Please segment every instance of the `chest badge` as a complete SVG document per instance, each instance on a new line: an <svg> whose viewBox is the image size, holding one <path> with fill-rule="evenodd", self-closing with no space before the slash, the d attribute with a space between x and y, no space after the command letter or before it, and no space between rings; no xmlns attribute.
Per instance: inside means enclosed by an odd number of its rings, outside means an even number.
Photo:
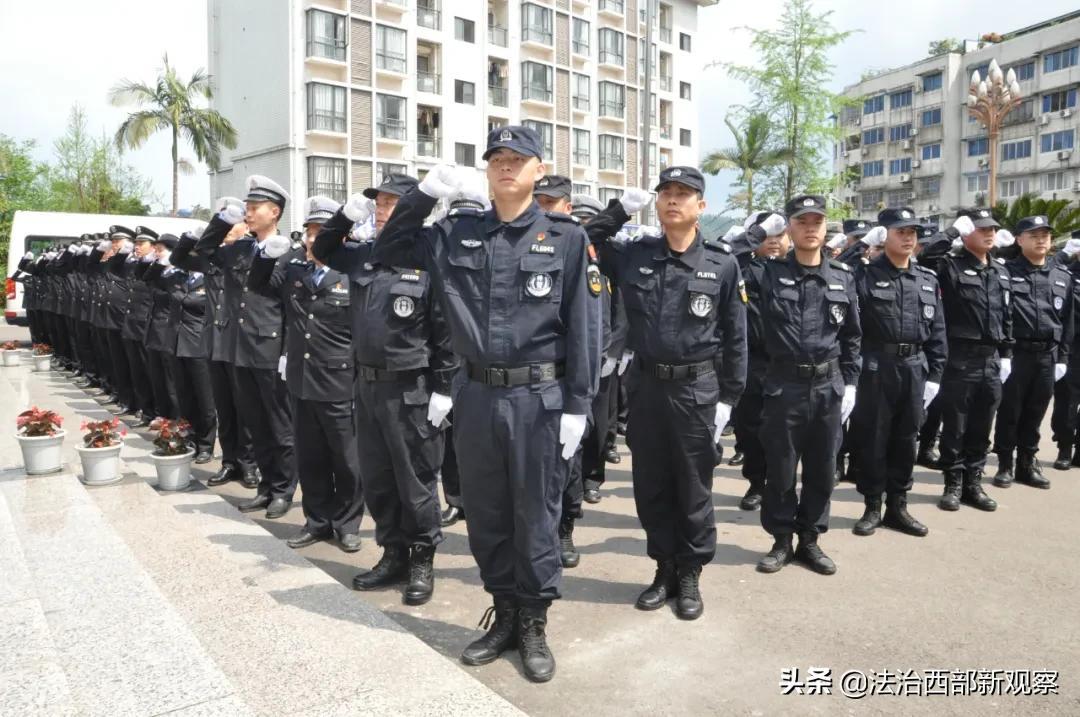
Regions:
<svg viewBox="0 0 1080 717"><path fill-rule="evenodd" d="M842 304L834 303L829 305L830 316L834 325L839 325L843 323L846 317L846 307Z"/></svg>
<svg viewBox="0 0 1080 717"><path fill-rule="evenodd" d="M294 284L295 287L298 288L302 287L302 282L300 281L295 281Z"/></svg>
<svg viewBox="0 0 1080 717"><path fill-rule="evenodd" d="M875 285L879 288L889 288L892 284L888 281L877 281Z"/></svg>
<svg viewBox="0 0 1080 717"><path fill-rule="evenodd" d="M928 320L933 320L935 315L935 305L925 304L923 307L923 316Z"/></svg>
<svg viewBox="0 0 1080 717"><path fill-rule="evenodd" d="M542 298L548 296L551 292L553 287L553 283L551 275L547 273L532 273L526 283L526 290L529 295L536 298ZM590 278L590 290L592 281Z"/></svg>
<svg viewBox="0 0 1080 717"><path fill-rule="evenodd" d="M480 247L482 243L480 240L472 239L463 239L461 242L461 246L468 249L474 249Z"/></svg>
<svg viewBox="0 0 1080 717"><path fill-rule="evenodd" d="M1063 297L1055 296L1053 303L1055 310L1059 311L1063 308L1064 302Z"/></svg>
<svg viewBox="0 0 1080 717"><path fill-rule="evenodd" d="M642 266L638 268L641 274L646 276L654 274L654 270L648 267Z"/></svg>
<svg viewBox="0 0 1080 717"><path fill-rule="evenodd" d="M600 272L598 267L593 264L588 264L587 271L588 285L590 292L594 297L599 296L602 290L603 286Z"/></svg>
<svg viewBox="0 0 1080 717"><path fill-rule="evenodd" d="M713 307L713 301L709 295L701 293L691 293L689 308L691 314L696 317L701 318L708 316Z"/></svg>
<svg viewBox="0 0 1080 717"><path fill-rule="evenodd" d="M544 232L538 232L536 239L537 242L543 242L546 238L546 233Z"/></svg>
<svg viewBox="0 0 1080 717"><path fill-rule="evenodd" d="M398 296L393 303L393 310L395 315L400 318L408 318L412 316L415 310L415 303L411 297L405 296Z"/></svg>
<svg viewBox="0 0 1080 717"><path fill-rule="evenodd" d="M331 290L331 293L336 294L347 294L349 289L344 288L341 282L337 282Z"/></svg>

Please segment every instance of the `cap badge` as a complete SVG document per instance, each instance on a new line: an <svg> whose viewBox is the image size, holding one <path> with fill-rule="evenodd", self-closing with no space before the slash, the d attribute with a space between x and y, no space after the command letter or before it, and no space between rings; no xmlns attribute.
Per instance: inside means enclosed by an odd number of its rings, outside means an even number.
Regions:
<svg viewBox="0 0 1080 717"><path fill-rule="evenodd" d="M1043 224L1043 221L1042 217L1037 217L1033 220L1035 225L1039 225Z"/></svg>
<svg viewBox="0 0 1080 717"><path fill-rule="evenodd" d="M803 202L803 206L805 207L814 206L815 202L812 198L806 198Z"/></svg>
<svg viewBox="0 0 1080 717"><path fill-rule="evenodd" d="M978 213L980 217L985 217L989 216L989 212L986 210L982 210Z"/></svg>
<svg viewBox="0 0 1080 717"><path fill-rule="evenodd" d="M508 130L503 130L499 137L499 141L504 142L512 141L513 135L511 131L507 129Z"/></svg>
<svg viewBox="0 0 1080 717"><path fill-rule="evenodd" d="M674 169L670 174L671 177L679 177L682 175L682 171L679 169Z"/></svg>
<svg viewBox="0 0 1080 717"><path fill-rule="evenodd" d="M546 179L542 179L539 183L539 186L544 187L549 186L549 180L545 178Z"/></svg>
<svg viewBox="0 0 1080 717"><path fill-rule="evenodd" d="M901 212L901 217L905 219L911 218L911 213L906 210Z"/></svg>

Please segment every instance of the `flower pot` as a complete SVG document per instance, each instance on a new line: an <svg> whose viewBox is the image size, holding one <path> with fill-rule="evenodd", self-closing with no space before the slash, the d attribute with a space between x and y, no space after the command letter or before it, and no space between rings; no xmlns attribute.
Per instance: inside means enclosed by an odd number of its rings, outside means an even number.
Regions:
<svg viewBox="0 0 1080 717"><path fill-rule="evenodd" d="M16 435L18 441L23 454L25 472L29 475L41 475L59 472L62 466L62 446L66 432L60 431L51 436L38 436L32 437Z"/></svg>
<svg viewBox="0 0 1080 717"><path fill-rule="evenodd" d="M19 366L21 363L21 353L17 350L4 350L0 352L0 356L2 356L2 365L6 367Z"/></svg>
<svg viewBox="0 0 1080 717"><path fill-rule="evenodd" d="M32 355L33 369L36 372L46 372L50 370L51 366L52 354L45 355Z"/></svg>
<svg viewBox="0 0 1080 717"><path fill-rule="evenodd" d="M82 482L89 486L106 485L120 480L119 463L119 457L123 444L96 448L82 446L75 446L81 458L83 470Z"/></svg>
<svg viewBox="0 0 1080 717"><path fill-rule="evenodd" d="M157 476L157 487L161 490L177 491L186 489L190 482L190 474L191 466L195 453L194 448L184 454L172 456L163 456L151 453L151 456L155 464Z"/></svg>

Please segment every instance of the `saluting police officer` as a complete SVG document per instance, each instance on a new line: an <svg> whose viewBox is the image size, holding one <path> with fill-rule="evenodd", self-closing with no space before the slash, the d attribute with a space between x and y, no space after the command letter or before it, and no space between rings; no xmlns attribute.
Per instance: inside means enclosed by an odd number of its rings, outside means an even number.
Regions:
<svg viewBox="0 0 1080 717"><path fill-rule="evenodd" d="M153 242L159 237L156 232L144 226L137 226L134 240L123 244L118 252L124 256L120 263L111 265L114 271L119 271L127 286L127 306L121 333L125 354L128 360L132 383L134 403L130 408L139 426L147 426L158 414L155 410L155 395L148 368L150 359L144 342L147 332L153 301L153 295L150 287L142 278L156 258L153 249Z"/></svg>
<svg viewBox="0 0 1080 717"><path fill-rule="evenodd" d="M763 320L765 349L770 361L765 380L761 440L767 457L765 490L761 514L762 525L775 539L770 552L756 565L759 572L774 573L796 558L820 574L831 575L837 570L834 562L819 548L818 536L827 530L836 463L844 423L853 409L861 364L859 347L861 334L855 283L848 266L838 261L824 259L822 249L827 229L825 197L801 194L784 205L793 251L786 257L765 263L756 291ZM796 493L796 469L801 458L803 487ZM792 535L799 533L799 547L793 551Z"/></svg>
<svg viewBox="0 0 1080 717"><path fill-rule="evenodd" d="M132 242L135 237L135 231L117 224L110 228L109 237L112 243L108 248L100 247L105 251L106 263L102 278L105 289L105 316L103 320L109 351L108 355L111 368L111 377L115 394L110 398L121 406L128 407L134 404L131 373L123 343L121 330L126 316L127 302L127 283L121 272L115 271L127 257L118 252L125 242Z"/></svg>
<svg viewBox="0 0 1080 717"><path fill-rule="evenodd" d="M179 306L175 306L171 296L185 280L169 262L169 256L178 241L174 235L162 234L153 240L154 261L143 275L143 281L150 286L152 302L144 341L148 357L148 369L154 394L157 417L170 420L178 420L181 416L177 379L176 341L180 318Z"/></svg>
<svg viewBox="0 0 1080 717"><path fill-rule="evenodd" d="M1068 271L1071 277L1071 284L1074 306L1073 344L1070 348L1065 378L1055 383L1054 400L1051 422L1053 439L1059 449L1053 467L1057 470L1067 470L1072 466L1080 466L1080 451L1073 448L1080 445L1078 436L1080 405L1080 309L1080 263L1077 259L1077 254L1080 250L1080 230L1074 232L1064 246L1053 255L1052 260Z"/></svg>
<svg viewBox="0 0 1080 717"><path fill-rule="evenodd" d="M915 536L925 536L929 530L907 512L907 495L912 486L917 434L926 407L938 393L947 355L944 314L940 306L938 282L932 271L913 262L919 224L911 207L887 209L878 214L878 225L864 239L869 247L883 246L882 254L855 270L862 334L862 366L856 403L851 420L850 437L858 449L854 458L859 462L857 488L864 498L865 512L852 530L856 535L869 536L881 525ZM881 511L883 491L886 495L884 518Z"/></svg>
<svg viewBox="0 0 1080 717"><path fill-rule="evenodd" d="M1016 240L1022 253L1005 264L1010 278L1010 303L1014 340L1012 370L1004 384L996 421L994 449L998 456L998 471L994 479L994 486L1008 488L1013 481L1044 489L1050 488L1050 481L1044 477L1036 457L1040 435L1039 429L1054 391L1054 384L1065 377L1074 333L1072 277L1059 263L1047 260L1053 240L1047 216L1040 215L1021 218L1016 227Z"/></svg>

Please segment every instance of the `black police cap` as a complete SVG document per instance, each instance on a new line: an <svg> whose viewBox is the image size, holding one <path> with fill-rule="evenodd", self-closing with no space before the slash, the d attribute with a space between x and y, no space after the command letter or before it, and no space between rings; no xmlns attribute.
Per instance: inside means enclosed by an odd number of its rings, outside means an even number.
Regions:
<svg viewBox="0 0 1080 717"><path fill-rule="evenodd" d="M1046 215L1037 215L1023 218L1017 223L1015 233L1018 235L1026 231L1041 230L1053 231Z"/></svg>
<svg viewBox="0 0 1080 717"><path fill-rule="evenodd" d="M688 187L700 193L704 193L705 189L705 183L703 175L696 168L688 166L675 166L664 169L660 174L659 180L654 190L659 192L664 185L670 183L678 183Z"/></svg>
<svg viewBox="0 0 1080 717"><path fill-rule="evenodd" d="M571 180L563 176L557 175L551 175L540 178L534 185L534 195L541 195L556 198L564 198L569 199L572 194L572 184Z"/></svg>
<svg viewBox="0 0 1080 717"><path fill-rule="evenodd" d="M416 178L402 173L390 173L384 177L381 183L376 187L369 187L363 191L363 195L370 199L375 199L379 193L384 193L398 196L402 196L414 187L418 186L419 182Z"/></svg>
<svg viewBox="0 0 1080 717"><path fill-rule="evenodd" d="M871 222L863 219L849 219L843 221L842 230L845 235L860 238L866 235L873 226Z"/></svg>
<svg viewBox="0 0 1080 717"><path fill-rule="evenodd" d="M787 202L784 209L786 217L790 220L802 215L810 213L818 214L823 216L827 215L825 198L820 195L807 195L803 194L795 197Z"/></svg>
<svg viewBox="0 0 1080 717"><path fill-rule="evenodd" d="M543 146L540 136L533 129L523 126L505 126L493 129L488 135L486 149L482 157L485 161L496 151L504 148L525 156L543 159Z"/></svg>
<svg viewBox="0 0 1080 717"><path fill-rule="evenodd" d="M965 216L971 219L973 224L977 228L997 228L1001 225L994 219L990 210L986 208L971 207L973 208L964 208L958 211L957 218Z"/></svg>
<svg viewBox="0 0 1080 717"><path fill-rule="evenodd" d="M922 224L917 227L918 237L918 243L923 244L928 243L929 239L933 237L937 232L937 228L928 224Z"/></svg>
<svg viewBox="0 0 1080 717"><path fill-rule="evenodd" d="M160 244L166 246L170 251L176 248L179 240L174 234L166 233L157 237L153 242L155 244Z"/></svg>
<svg viewBox="0 0 1080 717"><path fill-rule="evenodd" d="M878 216L878 223L882 226L888 228L897 228L917 227L921 224L916 217L913 209L909 207L901 207L899 208L888 208L880 212Z"/></svg>
<svg viewBox="0 0 1080 717"><path fill-rule="evenodd" d="M111 225L106 238L113 239L123 239L134 240L136 233L131 229L121 225Z"/></svg>
<svg viewBox="0 0 1080 717"><path fill-rule="evenodd" d="M145 226L137 226L135 230L135 241L155 241L159 236L157 232Z"/></svg>

